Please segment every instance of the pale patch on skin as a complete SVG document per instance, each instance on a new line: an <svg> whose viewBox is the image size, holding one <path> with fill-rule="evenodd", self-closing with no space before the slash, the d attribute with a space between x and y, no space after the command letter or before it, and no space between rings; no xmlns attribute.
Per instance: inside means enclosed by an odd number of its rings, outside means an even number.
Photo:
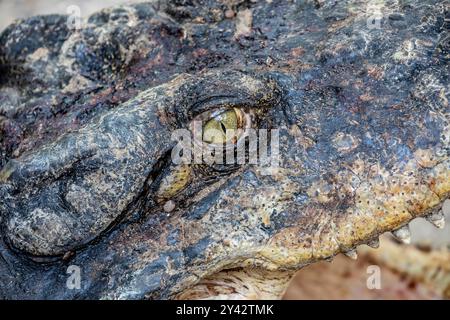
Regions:
<svg viewBox="0 0 450 320"><path fill-rule="evenodd" d="M62 90L63 93L76 93L80 88L82 89L87 88L92 85L93 85L92 81L86 78L81 75L76 74L70 79L68 84Z"/></svg>
<svg viewBox="0 0 450 320"><path fill-rule="evenodd" d="M332 185L331 185L325 181L316 181L316 182L312 184L310 188L308 189L307 194L311 197L316 199L320 203L326 203L332 201L332 197L329 196L332 190L334 189Z"/></svg>
<svg viewBox="0 0 450 320"><path fill-rule="evenodd" d="M165 199L170 199L184 189L188 184L191 179L192 167L189 165L176 165L178 166L173 166L170 170L169 174L164 177L161 183L159 188L156 193L157 198L161 201Z"/></svg>
<svg viewBox="0 0 450 320"><path fill-rule="evenodd" d="M36 49L31 55L27 56L28 63L34 63L37 61L47 61L49 53L49 50L46 48L42 48L44 47Z"/></svg>
<svg viewBox="0 0 450 320"><path fill-rule="evenodd" d="M428 168L432 168L437 165L438 160L436 156L434 151L430 149L417 149L414 153L415 158L418 163L421 167Z"/></svg>
<svg viewBox="0 0 450 320"><path fill-rule="evenodd" d="M398 51L393 54L394 61L395 60L396 60L401 63L406 63L416 57L415 46L413 41L411 40L406 40L401 46Z"/></svg>
<svg viewBox="0 0 450 320"><path fill-rule="evenodd" d="M245 10L238 11L236 17L236 30L234 35L236 39L237 38L241 36L245 36L250 34L252 29L252 19L253 21L252 11L249 9L243 9Z"/></svg>

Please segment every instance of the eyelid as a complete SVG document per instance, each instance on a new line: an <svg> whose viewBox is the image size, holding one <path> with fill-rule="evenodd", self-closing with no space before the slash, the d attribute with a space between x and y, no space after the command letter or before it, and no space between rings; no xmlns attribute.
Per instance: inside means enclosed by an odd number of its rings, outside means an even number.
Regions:
<svg viewBox="0 0 450 320"><path fill-rule="evenodd" d="M247 110L243 110L243 108L235 106L218 106L212 110L203 112L195 117L191 122L191 126L194 121L199 121L203 123L213 119L218 116L228 111L233 110L236 112L236 116L243 122L245 126L243 129L246 129L250 127L252 123L252 113Z"/></svg>
<svg viewBox="0 0 450 320"><path fill-rule="evenodd" d="M231 108L236 107L240 109L246 109L252 107L252 102L248 99L242 99L242 97L237 98L232 96L219 96L209 97L205 99L198 101L193 105L191 107L189 111L190 119L193 120L203 114L209 111L210 112L217 110L218 111L222 110L222 112L226 110Z"/></svg>

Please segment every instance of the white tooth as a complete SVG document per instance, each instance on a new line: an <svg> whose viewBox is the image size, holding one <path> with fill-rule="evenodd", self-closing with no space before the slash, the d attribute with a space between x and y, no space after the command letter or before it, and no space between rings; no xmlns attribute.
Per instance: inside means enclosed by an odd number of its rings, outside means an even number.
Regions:
<svg viewBox="0 0 450 320"><path fill-rule="evenodd" d="M430 214L427 217L426 215L426 220L433 224L436 227L440 229L443 229L445 226L445 217L442 211L438 211L438 212Z"/></svg>
<svg viewBox="0 0 450 320"><path fill-rule="evenodd" d="M380 242L378 238L376 238L371 240L366 244L369 246L373 248L379 248Z"/></svg>
<svg viewBox="0 0 450 320"><path fill-rule="evenodd" d="M356 250L351 250L343 253L348 257L353 260L357 260L358 257L357 252Z"/></svg>
<svg viewBox="0 0 450 320"><path fill-rule="evenodd" d="M405 244L409 244L411 240L411 236L408 224L394 231L392 231L392 234L400 241Z"/></svg>

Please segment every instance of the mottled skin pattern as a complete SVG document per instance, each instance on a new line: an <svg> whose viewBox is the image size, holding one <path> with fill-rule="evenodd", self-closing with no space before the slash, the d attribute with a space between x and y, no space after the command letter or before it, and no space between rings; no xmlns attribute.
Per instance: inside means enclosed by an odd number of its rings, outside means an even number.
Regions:
<svg viewBox="0 0 450 320"><path fill-rule="evenodd" d="M173 298L221 270L232 269L251 274L251 268L284 274L348 250L407 224L411 219L437 211L450 193L450 140L448 76L449 66L448 7L441 1L246 1L175 0L108 9L91 16L80 30L69 30L64 16L35 17L12 25L0 35L0 278L0 298L101 299ZM232 106L255 112L254 127L280 129L281 167L267 175L264 168L252 165L212 167L202 165L190 168L194 173L185 189L173 197L175 209L166 213L154 194L170 168L171 130L186 127L195 116L220 105ZM66 288L67 266L76 265L82 269L82 288L76 291ZM384 14L379 28L368 28L367 20L373 13L373 4ZM230 8L238 15L226 14Z"/></svg>

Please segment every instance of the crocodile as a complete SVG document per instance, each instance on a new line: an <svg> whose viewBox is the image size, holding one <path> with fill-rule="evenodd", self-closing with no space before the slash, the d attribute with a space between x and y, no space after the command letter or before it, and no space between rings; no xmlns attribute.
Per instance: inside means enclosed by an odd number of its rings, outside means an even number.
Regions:
<svg viewBox="0 0 450 320"><path fill-rule="evenodd" d="M409 242L408 222L422 216L439 228L445 224L441 209L450 192L450 112L448 104L449 14L447 3L436 0L343 0L252 1L232 0L157 0L149 2L118 6L99 11L84 19L65 15L38 16L16 21L0 34L0 297L4 299L145 299L228 298L280 296L295 271L318 261L329 260L341 253L356 259L355 249L364 243L376 247L381 233L392 232L400 241ZM245 140L250 129L264 129L273 143L267 151L279 161L273 166L249 162L250 150L244 154L243 161L175 162L173 155L180 142L172 136L179 128L192 133L195 120L204 127L239 129L231 141L232 147ZM229 136L211 140L203 135L195 140L199 145L223 145Z"/></svg>

